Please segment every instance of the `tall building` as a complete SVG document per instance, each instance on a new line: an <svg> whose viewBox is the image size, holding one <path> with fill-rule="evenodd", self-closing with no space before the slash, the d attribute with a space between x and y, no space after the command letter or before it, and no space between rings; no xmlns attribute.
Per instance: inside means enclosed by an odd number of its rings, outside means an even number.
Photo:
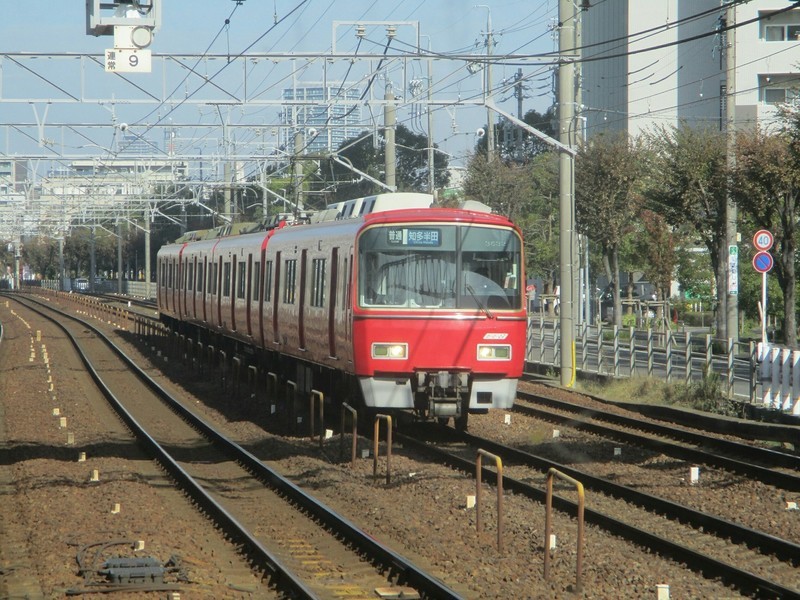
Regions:
<svg viewBox="0 0 800 600"><path fill-rule="evenodd" d="M25 192L25 182L29 179L28 174L28 160L8 159L6 160L0 160L0 195L11 194L20 194Z"/></svg>
<svg viewBox="0 0 800 600"><path fill-rule="evenodd" d="M720 29L727 23L728 11L720 0L608 0L594 3L581 14L583 58L578 114L585 117L588 135L604 130L624 130L633 135L660 125L676 125L681 122L722 127L726 118L726 63L729 36ZM735 1L735 41L732 54L735 66L735 118L737 129L773 119L779 104L796 99L800 78L800 11L785 0Z"/></svg>
<svg viewBox="0 0 800 600"><path fill-rule="evenodd" d="M123 134L118 141L117 152L120 155L157 156L162 152L157 145L144 137L137 134Z"/></svg>
<svg viewBox="0 0 800 600"><path fill-rule="evenodd" d="M336 150L344 141L357 135L362 131L361 116L361 107L358 103L362 91L336 82L327 82L327 84L311 83L284 89L282 94L283 106L280 115L281 127L281 144L288 149L294 149L294 127L304 127L305 143L305 153L319 154ZM309 130L314 130L315 135L308 136Z"/></svg>

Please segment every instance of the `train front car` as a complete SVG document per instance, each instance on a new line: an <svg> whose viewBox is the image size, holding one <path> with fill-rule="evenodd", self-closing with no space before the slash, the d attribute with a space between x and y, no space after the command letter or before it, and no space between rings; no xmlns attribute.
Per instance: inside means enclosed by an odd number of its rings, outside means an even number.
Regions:
<svg viewBox="0 0 800 600"><path fill-rule="evenodd" d="M353 322L354 364L367 407L379 409L410 409L423 418L454 419L457 428L466 428L468 413L485 413L491 408L511 408L515 399L517 382L523 371L527 322L523 292L523 250L520 232L503 216L452 209L429 209L422 211L400 211L370 215L357 240L356 303Z"/></svg>

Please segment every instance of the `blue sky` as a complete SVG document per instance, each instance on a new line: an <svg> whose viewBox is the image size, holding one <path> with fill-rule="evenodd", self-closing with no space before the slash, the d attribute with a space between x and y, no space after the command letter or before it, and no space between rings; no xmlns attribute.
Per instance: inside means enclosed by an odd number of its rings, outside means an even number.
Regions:
<svg viewBox="0 0 800 600"><path fill-rule="evenodd" d="M333 22L396 22L400 26L392 50L408 51L413 44L415 28L406 22L418 22L422 47L443 54L484 54L487 19L491 15L496 54L531 54L554 51L555 43L551 30L557 13L557 0L483 0L479 3L451 0L242 0L163 0L161 26L150 48L154 54L237 54L243 51L286 53L325 53L331 51ZM28 0L14 3L4 0L6 11L0 26L0 53L27 52L60 53L100 53L114 45L112 37L86 35L86 16L84 2L57 0ZM435 141L453 154L462 155L475 143L474 131L486 122L486 110L466 107L437 109L435 117ZM469 75L460 63L444 59L434 64L435 99L473 98L480 91L481 74ZM3 61L2 97L41 96L49 87L27 72L16 73L16 65L0 56ZM52 105L48 110L47 122L99 122L110 117L108 108ZM523 109L546 110L552 97L547 73L541 73L529 86ZM38 106L38 115L22 103L0 104L0 122L32 121L43 117L43 106ZM279 99L286 67L279 65L259 82L262 93ZM386 38L382 26L369 27L360 48L362 52L382 53ZM337 27L337 52L355 53L359 45L352 26ZM140 108L118 106L113 109L117 121L148 122L155 118ZM14 130L0 142L0 152L13 154L32 151ZM121 98L130 92L123 86L116 92L114 76L95 69L103 90ZM78 85L73 74L55 72L47 75L51 82L68 89ZM496 65L492 71L495 84L516 74L518 65ZM86 136L100 147L108 142L108 134L89 132ZM311 64L300 76L311 80L321 78L321 71ZM277 111L263 111L258 117L267 125L277 122ZM507 92L500 98L509 98L500 106L516 114L516 103ZM408 72L421 78L425 76L425 65L411 65ZM402 96L401 68L390 73ZM534 65L522 66L526 75L542 70ZM398 120L410 119L410 108L399 112ZM187 112L180 118L191 120L195 114ZM63 131L46 133L55 138ZM242 116L232 113L227 118L236 119ZM229 85L221 77L220 86Z"/></svg>

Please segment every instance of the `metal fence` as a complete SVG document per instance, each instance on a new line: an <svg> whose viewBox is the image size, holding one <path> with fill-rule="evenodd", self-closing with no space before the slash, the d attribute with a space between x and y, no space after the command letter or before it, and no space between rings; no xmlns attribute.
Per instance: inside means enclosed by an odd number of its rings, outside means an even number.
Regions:
<svg viewBox="0 0 800 600"><path fill-rule="evenodd" d="M155 299L156 295L156 283L151 281L148 292L146 281L122 280L122 293L130 296L151 299ZM116 293L118 290L118 281L115 279L105 279L100 281L96 281L94 291L98 293ZM44 288L54 290L61 290L61 283L57 280L42 280L35 283ZM76 291L74 284L74 280L67 278L64 283L64 287L63 291ZM26 285L31 285L31 282L25 282Z"/></svg>
<svg viewBox="0 0 800 600"><path fill-rule="evenodd" d="M702 330L688 330L620 328L602 324L582 324L577 327L574 339L574 365L579 372L615 377L657 377L669 382L689 383L701 380L711 374L716 374L729 397L755 405L800 415L800 351L761 346L752 342L736 342L732 339L717 339ZM527 345L527 362L557 368L561 365L560 325L558 320L537 315L529 317Z"/></svg>

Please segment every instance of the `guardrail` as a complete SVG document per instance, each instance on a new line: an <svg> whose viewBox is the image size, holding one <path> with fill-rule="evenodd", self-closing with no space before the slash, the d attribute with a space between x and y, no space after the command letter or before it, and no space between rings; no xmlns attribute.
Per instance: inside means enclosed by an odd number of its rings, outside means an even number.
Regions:
<svg viewBox="0 0 800 600"><path fill-rule="evenodd" d="M761 344L714 338L709 334L702 332L626 328L612 326L580 324L575 331L574 363L578 371L610 377L658 377L670 383L699 381L713 373L718 377L728 397L757 407L800 415L800 352L773 346L762 348ZM538 316L529 316L526 360L530 363L559 368L561 364L560 334L559 321Z"/></svg>

